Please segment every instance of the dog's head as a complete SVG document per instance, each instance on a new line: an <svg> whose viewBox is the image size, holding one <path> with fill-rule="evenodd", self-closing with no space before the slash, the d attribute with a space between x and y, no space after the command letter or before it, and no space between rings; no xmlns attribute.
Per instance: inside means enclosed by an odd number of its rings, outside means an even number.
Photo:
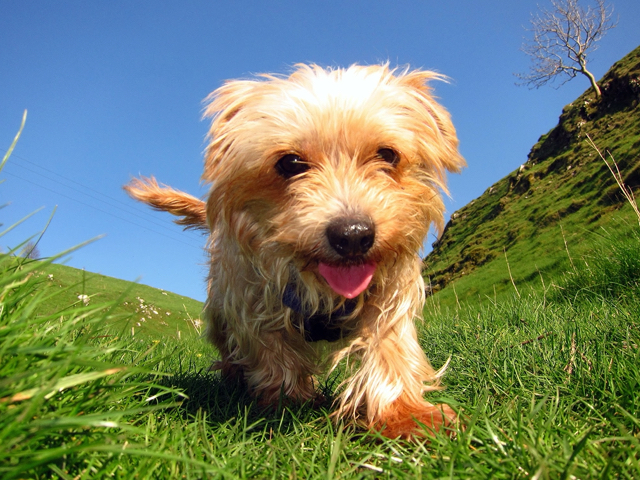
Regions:
<svg viewBox="0 0 640 480"><path fill-rule="evenodd" d="M440 76L426 71L393 71L385 65L328 70L315 66L299 65L289 78L266 76L259 80L231 81L209 96L206 115L213 117L203 177L212 186L207 205L207 215L211 229L222 229L237 241L244 254L252 257L257 267L279 276L288 275L292 265L305 283L317 289L347 298L357 297L376 278L398 261L416 258L431 224L442 229L444 209L440 191L446 191L445 171L457 172L466 164L458 152L458 141L448 113L434 100L427 82ZM280 266L277 272L272 272L275 261Z"/></svg>

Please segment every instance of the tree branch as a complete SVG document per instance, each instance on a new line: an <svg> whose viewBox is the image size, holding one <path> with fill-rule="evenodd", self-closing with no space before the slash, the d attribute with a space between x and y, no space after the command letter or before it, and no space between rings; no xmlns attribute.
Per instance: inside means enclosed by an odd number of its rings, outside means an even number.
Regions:
<svg viewBox="0 0 640 480"><path fill-rule="evenodd" d="M578 5L578 0L551 0L553 11L542 10L540 14L531 18L533 38L522 46L522 51L533 59L528 73L515 75L523 81L519 85L525 84L531 88L537 88L551 82L564 75L568 77L561 85L581 73L588 78L598 97L601 93L593 75L587 68L587 52L596 50L598 42L607 31L615 27L618 23L612 21L613 9L606 6L603 0L595 0L595 8L588 7L586 11Z"/></svg>

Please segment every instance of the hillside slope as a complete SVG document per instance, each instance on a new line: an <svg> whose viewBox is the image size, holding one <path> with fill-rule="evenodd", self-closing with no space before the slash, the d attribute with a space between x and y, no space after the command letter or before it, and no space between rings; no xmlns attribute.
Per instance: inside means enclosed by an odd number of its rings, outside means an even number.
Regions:
<svg viewBox="0 0 640 480"><path fill-rule="evenodd" d="M118 279L58 264L43 263L41 268L34 273L46 288L45 295L47 299L39 303L37 315L47 315L53 313L67 313L80 307L110 309L112 326L123 329L130 334L148 336L159 339L169 336L177 337L198 335L202 326L200 320L203 304L196 300L137 283Z"/></svg>
<svg viewBox="0 0 640 480"><path fill-rule="evenodd" d="M590 89L564 108L557 126L541 137L531 150L525 164L492 186L478 198L453 214L441 237L425 260L423 273L427 284L438 303L449 305L462 299L482 301L487 297L493 298L513 287L508 269L517 285L540 282L562 270L571 255L582 253L593 236L587 233L606 227L618 230L633 227L626 219L631 219L631 211L625 203L611 174L596 152L587 142L587 134L602 152L607 151L615 158L626 184L635 190L640 184L640 46L613 65L599 83L604 94L599 102Z"/></svg>

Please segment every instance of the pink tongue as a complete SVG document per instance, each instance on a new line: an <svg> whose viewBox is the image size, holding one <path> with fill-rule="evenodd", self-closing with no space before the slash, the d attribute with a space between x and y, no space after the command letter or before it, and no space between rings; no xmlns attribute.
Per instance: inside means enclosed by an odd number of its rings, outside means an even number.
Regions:
<svg viewBox="0 0 640 480"><path fill-rule="evenodd" d="M318 268L319 272L325 279L334 291L340 295L350 299L355 297L367 288L377 267L374 263L367 264L349 267L336 267L330 266L324 263L319 263Z"/></svg>

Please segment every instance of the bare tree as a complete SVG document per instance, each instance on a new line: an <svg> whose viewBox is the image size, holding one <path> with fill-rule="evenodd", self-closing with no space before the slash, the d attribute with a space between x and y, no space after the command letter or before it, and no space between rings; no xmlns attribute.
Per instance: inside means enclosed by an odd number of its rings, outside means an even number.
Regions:
<svg viewBox="0 0 640 480"><path fill-rule="evenodd" d="M550 0L554 11L541 10L540 14L531 18L533 38L522 46L522 51L533 58L528 74L515 74L523 81L519 84L537 88L555 80L559 76L569 76L561 85L580 74L587 76L598 98L602 95L594 76L587 68L587 54L597 49L597 43L608 31L616 26L617 22L612 21L613 8L606 5L604 0L595 0L595 7L587 7L586 11L578 5L578 0Z"/></svg>
<svg viewBox="0 0 640 480"><path fill-rule="evenodd" d="M40 257L40 253L38 249L37 244L31 241L30 241L22 248L21 255L22 257L30 259L37 259Z"/></svg>

